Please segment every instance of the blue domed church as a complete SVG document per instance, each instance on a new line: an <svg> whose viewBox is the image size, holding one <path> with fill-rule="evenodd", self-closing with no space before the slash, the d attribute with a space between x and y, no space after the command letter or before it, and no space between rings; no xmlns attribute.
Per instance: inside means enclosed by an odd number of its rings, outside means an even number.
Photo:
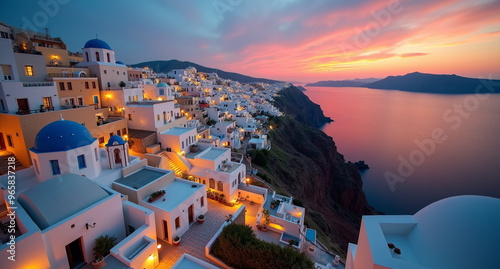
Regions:
<svg viewBox="0 0 500 269"><path fill-rule="evenodd" d="M114 89L118 89L120 81L127 82L128 80L128 67L122 63L116 63L115 54L110 45L106 42L100 39L95 38L87 41L82 49L83 57L83 62L77 64L76 67L80 67L89 68L91 74L95 74L99 78L100 88L101 90Z"/></svg>
<svg viewBox="0 0 500 269"><path fill-rule="evenodd" d="M98 140L92 136L86 127L74 121L64 120L61 115L60 120L52 122L41 129L36 136L34 146L30 150L30 154L37 178L40 182L61 175L70 173L84 176L91 179L96 178L101 171L101 162L100 158Z"/></svg>

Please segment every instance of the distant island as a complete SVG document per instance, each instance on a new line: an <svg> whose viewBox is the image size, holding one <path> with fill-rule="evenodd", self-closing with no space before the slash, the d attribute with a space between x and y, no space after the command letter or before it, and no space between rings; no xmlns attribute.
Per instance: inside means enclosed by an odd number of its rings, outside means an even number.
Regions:
<svg viewBox="0 0 500 269"><path fill-rule="evenodd" d="M402 76L389 76L383 79L359 79L351 80L329 81L321 81L304 85L307 86L340 87L363 87L375 89L396 90L412 92L447 94L469 94L476 93L476 90L481 93L500 93L500 80L493 80L474 78L468 78L455 75L451 75L429 74L417 72L413 72ZM368 80L376 80L370 82Z"/></svg>
<svg viewBox="0 0 500 269"><path fill-rule="evenodd" d="M374 78L370 78L362 79L357 78L353 80L336 80L320 81L313 83L309 83L304 86L310 86L329 87L365 87L363 86L377 81L381 79Z"/></svg>
<svg viewBox="0 0 500 269"><path fill-rule="evenodd" d="M368 84L362 87L378 89L399 90L403 91L427 93L454 94L469 94L476 93L476 89L482 93L490 92L492 93L496 93L500 92L500 80L492 80L472 78L468 78L455 75L444 75L428 74L415 72L400 76L390 76L378 81ZM486 87L491 87L491 89L487 89Z"/></svg>
<svg viewBox="0 0 500 269"><path fill-rule="evenodd" d="M206 73L210 73L214 72L218 74L218 76L225 79L229 79L243 83L262 82L272 84L282 82L280 81L263 78L257 78L244 75L232 72L228 72L218 69L203 66L192 62L186 61L181 61L173 59L174 60L162 60L143 62L131 65L131 67L147 67L154 70L157 74L161 72L166 73L174 69L185 69L191 66L196 68L196 70Z"/></svg>

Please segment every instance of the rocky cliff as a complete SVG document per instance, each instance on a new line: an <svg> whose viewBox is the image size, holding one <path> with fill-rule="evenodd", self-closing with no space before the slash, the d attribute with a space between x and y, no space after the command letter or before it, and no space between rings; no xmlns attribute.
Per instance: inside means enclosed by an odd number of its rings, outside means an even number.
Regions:
<svg viewBox="0 0 500 269"><path fill-rule="evenodd" d="M315 127L319 127L325 124L333 121L330 117L325 117L322 110L320 106L312 102L304 93L294 86L292 86L279 92L280 97L275 99L274 105L278 107L281 111L297 120L298 121Z"/></svg>
<svg viewBox="0 0 500 269"><path fill-rule="evenodd" d="M330 119L325 117L319 107L311 102L302 92L294 87L290 87L280 92L275 104L289 115L273 119L273 130L269 134L272 144L272 148L268 154L268 161L266 166L259 169L278 190L302 201L307 209L306 220L309 227L316 229L319 233L319 239L345 256L349 242L357 242L358 234L362 215L376 213L368 204L362 189L362 180L355 165L351 163L346 163L342 155L338 153L334 141L324 133L311 125L318 126L323 124Z"/></svg>

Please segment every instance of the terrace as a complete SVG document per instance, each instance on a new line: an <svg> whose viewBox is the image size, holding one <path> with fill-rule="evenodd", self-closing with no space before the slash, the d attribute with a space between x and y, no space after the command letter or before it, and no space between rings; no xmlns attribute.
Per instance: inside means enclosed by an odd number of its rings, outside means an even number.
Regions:
<svg viewBox="0 0 500 269"><path fill-rule="evenodd" d="M129 188L139 189L164 176L169 173L148 169L144 168L140 170L125 177L119 179L114 182L130 187Z"/></svg>
<svg viewBox="0 0 500 269"><path fill-rule="evenodd" d="M202 184L188 181L180 180L176 180L171 183L163 189L165 192L164 197L167 197L164 199L159 199L150 203L150 204L167 212L171 212L174 209L180 204L190 197L204 185ZM147 197L144 201L145 202L149 201Z"/></svg>

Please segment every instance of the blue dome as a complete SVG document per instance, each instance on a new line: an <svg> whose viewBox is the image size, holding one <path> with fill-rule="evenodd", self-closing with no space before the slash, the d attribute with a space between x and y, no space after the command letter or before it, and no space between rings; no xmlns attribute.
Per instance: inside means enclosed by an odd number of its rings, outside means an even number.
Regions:
<svg viewBox="0 0 500 269"><path fill-rule="evenodd" d="M96 139L91 134L86 127L76 122L67 120L60 119L47 125L40 130L36 136L34 146L32 149L37 152L52 152L65 151L89 145L93 143Z"/></svg>
<svg viewBox="0 0 500 269"><path fill-rule="evenodd" d="M126 65L124 63L120 61L116 61L116 64Z"/></svg>
<svg viewBox="0 0 500 269"><path fill-rule="evenodd" d="M117 135L113 135L108 141L107 145L105 146L122 145L126 143L125 141L122 137Z"/></svg>
<svg viewBox="0 0 500 269"><path fill-rule="evenodd" d="M92 39L86 42L84 48L100 48L105 49L112 50L110 46L104 41L96 38L97 39Z"/></svg>
<svg viewBox="0 0 500 269"><path fill-rule="evenodd" d="M158 83L156 87L168 87L168 84L164 83L166 82L161 82L159 83Z"/></svg>

